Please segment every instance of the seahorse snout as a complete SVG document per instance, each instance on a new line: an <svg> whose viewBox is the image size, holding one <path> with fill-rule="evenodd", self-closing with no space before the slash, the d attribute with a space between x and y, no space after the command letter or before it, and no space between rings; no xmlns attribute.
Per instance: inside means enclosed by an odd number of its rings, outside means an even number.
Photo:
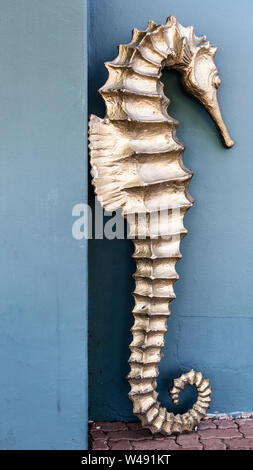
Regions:
<svg viewBox="0 0 253 470"><path fill-rule="evenodd" d="M217 98L216 98L212 104L211 106L206 105L206 108L213 120L220 134L225 146L230 149L234 144L234 142L230 136L230 135L222 117L219 105Z"/></svg>

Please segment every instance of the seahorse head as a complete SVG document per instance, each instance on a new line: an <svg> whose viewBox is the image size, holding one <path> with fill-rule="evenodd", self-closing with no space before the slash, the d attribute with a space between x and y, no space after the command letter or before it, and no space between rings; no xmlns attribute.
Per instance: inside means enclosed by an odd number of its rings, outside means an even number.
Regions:
<svg viewBox="0 0 253 470"><path fill-rule="evenodd" d="M214 57L218 49L214 45L210 45L205 37L199 38L192 36L192 41L186 41L183 50L183 62L184 66L181 68L182 74L182 79L185 89L202 103L212 118L216 125L226 146L231 148L234 144L234 143L230 136L222 117L217 97L217 91L221 83L217 68L214 62Z"/></svg>

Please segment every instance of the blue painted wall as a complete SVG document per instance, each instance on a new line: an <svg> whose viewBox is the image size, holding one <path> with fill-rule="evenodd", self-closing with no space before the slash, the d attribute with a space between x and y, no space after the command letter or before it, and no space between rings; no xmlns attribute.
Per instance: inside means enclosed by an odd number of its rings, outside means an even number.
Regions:
<svg viewBox="0 0 253 470"><path fill-rule="evenodd" d="M196 172L189 188L196 201L185 220L189 233L182 244L183 259L176 265L181 278L176 285L177 300L172 303L172 315L169 320L163 359L160 368L159 389L161 401L175 411L169 400L167 391L171 385L171 379L193 367L210 377L213 391L211 412L253 411L253 309L252 269L253 263L253 213L251 206L253 196L252 173L252 123L253 91L250 77L253 69L253 57L250 52L253 48L252 25L253 4L251 0L240 2L214 0L204 2L200 0L155 0L90 0L90 57L89 70L90 88L89 92L90 112L104 116L104 105L96 90L105 82L107 75L103 62L117 56L117 44L130 42L132 27L144 29L149 19L163 24L167 16L173 13L184 26L193 24L197 34L206 34L209 40L219 46L216 61L223 84L218 93L225 120L237 145L231 150L224 149L210 119L199 103L195 102L182 91L178 75L164 71L165 93L172 99L168 113L180 121L178 136L187 146L183 162ZM96 419L132 419L132 405L127 395L129 389L125 377L128 372L128 365L132 303L130 293L133 288L131 276L135 268L130 258L132 246L130 241L94 241L90 242L90 289L89 312L90 336L90 417ZM180 412L192 403L193 398L190 392L184 394ZM92 202L93 193L91 188L90 197Z"/></svg>
<svg viewBox="0 0 253 470"><path fill-rule="evenodd" d="M84 201L86 196L86 143L83 135L86 124L85 107L86 101L85 76L85 5L83 0L0 0L0 44L0 205L1 225L0 248L1 258L0 281L0 449L84 449L86 445L87 419L86 362L86 285L87 269L86 243L72 239L72 209L74 204Z"/></svg>

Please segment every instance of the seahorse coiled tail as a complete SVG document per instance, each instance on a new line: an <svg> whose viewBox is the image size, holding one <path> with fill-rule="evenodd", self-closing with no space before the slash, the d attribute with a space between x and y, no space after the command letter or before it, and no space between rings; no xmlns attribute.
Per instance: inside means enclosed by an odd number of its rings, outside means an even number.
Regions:
<svg viewBox="0 0 253 470"><path fill-rule="evenodd" d="M158 401L156 389L159 363L161 358L167 319L170 314L170 302L175 298L174 283L178 278L175 267L180 255L180 240L188 233L183 223L184 215L194 202L187 189L193 172L185 167L182 161L184 146L176 137L177 122L166 113L169 101L164 94L160 79L163 66L175 68L181 72L185 88L202 102L214 120L221 133L224 142L229 148L233 144L221 116L216 97L216 92L220 82L213 60L216 50L204 37L196 37L192 27L184 28L171 15L164 26L149 22L145 32L134 29L130 44L119 46L119 54L115 60L105 64L109 73L107 83L99 90L106 104L106 116L103 120L91 114L89 125L89 143L93 181L96 194L104 208L111 211L121 207L123 216L127 217L135 249L133 257L136 261L137 269L134 275L136 285L133 294L135 301L134 314L134 324L131 328L133 339L130 345L131 355L129 360L130 370L128 378L131 389L129 396L133 403L133 413L140 418L143 425L154 433L159 432L166 434L179 433L192 430L205 415L210 403L211 388L208 379L203 378L202 373L192 370L175 380L170 393L174 403L178 403L179 392L188 384L196 386L198 396L193 408L181 415L168 412Z"/></svg>

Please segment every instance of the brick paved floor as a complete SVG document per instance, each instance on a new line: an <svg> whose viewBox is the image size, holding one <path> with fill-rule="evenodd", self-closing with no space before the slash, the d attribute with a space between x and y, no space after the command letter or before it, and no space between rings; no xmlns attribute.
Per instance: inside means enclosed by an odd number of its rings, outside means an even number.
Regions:
<svg viewBox="0 0 253 470"><path fill-rule="evenodd" d="M154 437L148 430L142 429L140 423L108 422L98 421L90 423L90 445L92 450L185 450L225 450L229 449L234 450L253 450L253 417L250 418L222 419L213 418L202 421L197 430L191 433L182 435L165 437L159 434Z"/></svg>

